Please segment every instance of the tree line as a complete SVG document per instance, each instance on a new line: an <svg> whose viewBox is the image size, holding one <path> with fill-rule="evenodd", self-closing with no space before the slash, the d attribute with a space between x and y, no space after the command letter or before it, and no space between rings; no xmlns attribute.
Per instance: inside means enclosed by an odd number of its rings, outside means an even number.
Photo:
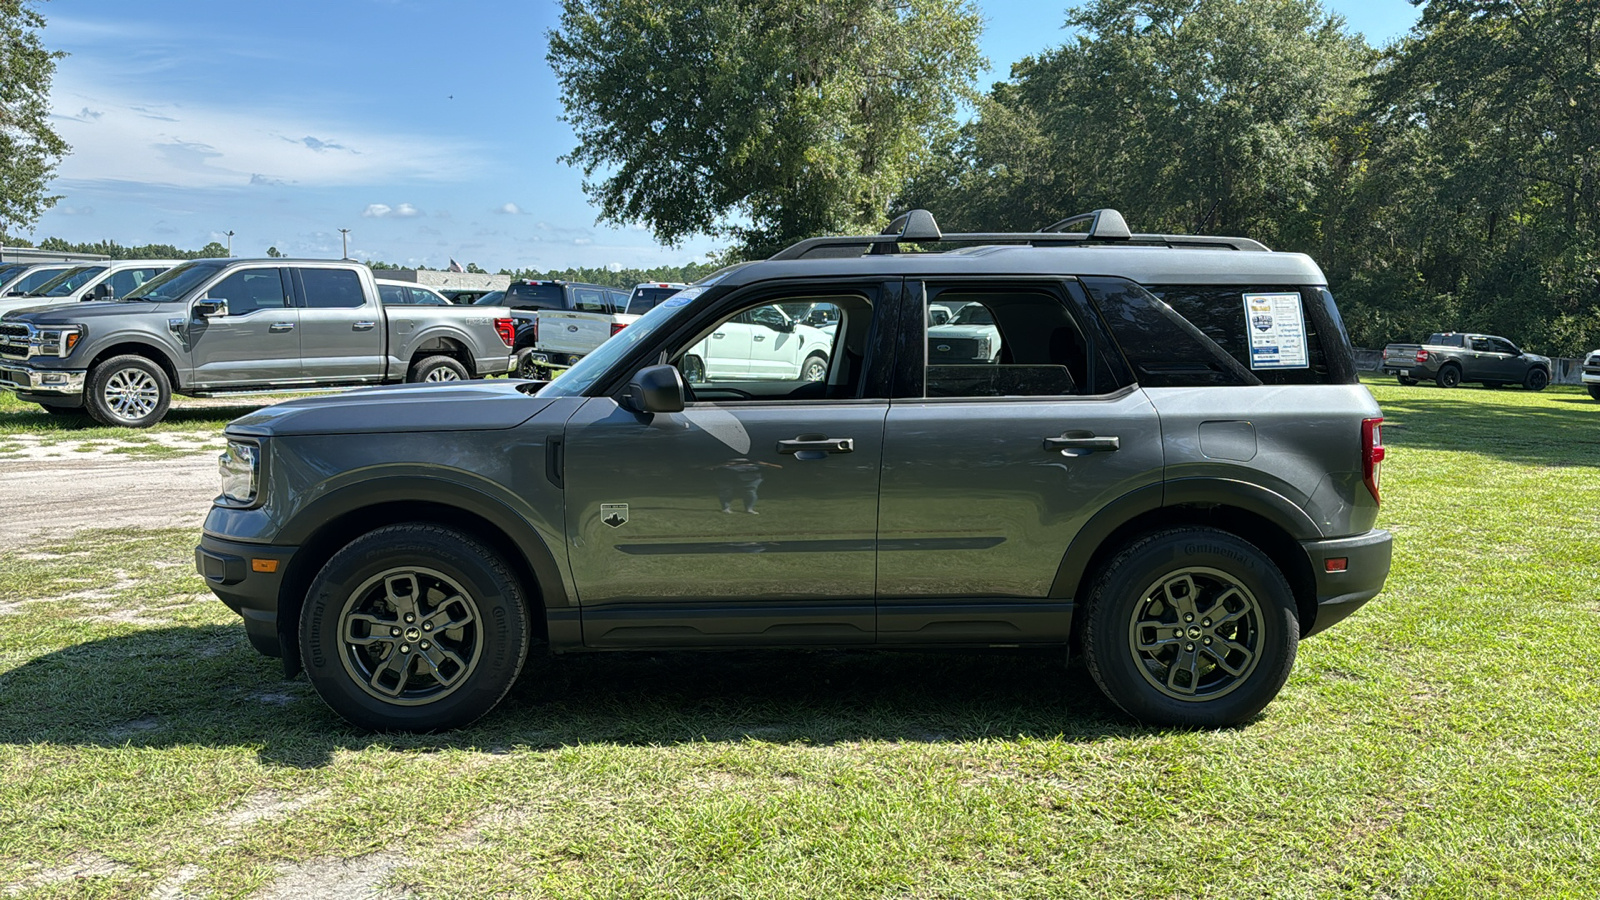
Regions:
<svg viewBox="0 0 1600 900"><path fill-rule="evenodd" d="M927 207L948 231L1026 231L1096 207L1119 208L1136 231L1244 235L1282 251L1309 252L1326 271L1355 343L1368 347L1448 329L1500 332L1535 350L1572 356L1600 346L1600 110L1600 5L1588 0L1423 0L1420 22L1405 38L1377 49L1314 0L1089 0L1064 11L1069 40L1016 63L1007 79L980 93L974 89L979 9L963 0L566 0L549 52L579 144L567 158L584 169L603 222L644 222L664 242L703 232L730 240L729 260L764 256L787 243L820 233L877 231L905 208Z"/></svg>

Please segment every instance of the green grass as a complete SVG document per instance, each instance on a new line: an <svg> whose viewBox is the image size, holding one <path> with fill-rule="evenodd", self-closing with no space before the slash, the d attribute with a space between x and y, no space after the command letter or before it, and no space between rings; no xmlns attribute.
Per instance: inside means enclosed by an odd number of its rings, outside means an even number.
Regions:
<svg viewBox="0 0 1600 900"><path fill-rule="evenodd" d="M1577 392L1417 388L1372 383L1388 420L1383 525L1396 531L1396 557L1386 593L1331 631L1307 641L1285 692L1249 727L1207 733L1134 728L1101 699L1083 670L1040 656L817 652L602 655L537 664L498 712L469 730L431 736L377 736L349 731L299 679L286 683L192 572L191 532L88 533L56 546L0 554L0 881L28 896L252 895L275 884L333 897L376 883L419 896L678 897L1572 897L1600 896L1600 515L1600 405Z"/></svg>
<svg viewBox="0 0 1600 900"><path fill-rule="evenodd" d="M227 423L259 408L286 399L292 394L239 398L224 405L202 404L178 397L162 421L146 429L132 429L100 425L87 415L58 416L49 414L36 404L19 401L14 394L0 390L0 458L21 454L35 448L60 448L64 456L79 453L108 452L139 457L163 458L195 452L161 443L159 437L197 442L220 438Z"/></svg>

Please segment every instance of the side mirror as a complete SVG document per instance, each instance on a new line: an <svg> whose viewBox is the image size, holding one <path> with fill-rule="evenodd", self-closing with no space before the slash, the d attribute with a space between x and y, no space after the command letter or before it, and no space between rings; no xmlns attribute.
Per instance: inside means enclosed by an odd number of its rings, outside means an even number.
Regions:
<svg viewBox="0 0 1600 900"><path fill-rule="evenodd" d="M228 307L226 298L213 299L209 299L197 301L193 306L193 314L198 317L206 318L228 316Z"/></svg>
<svg viewBox="0 0 1600 900"><path fill-rule="evenodd" d="M98 301L108 301L114 299L115 296L113 287L107 282L102 282L93 288L91 294L91 299Z"/></svg>
<svg viewBox="0 0 1600 900"><path fill-rule="evenodd" d="M623 400L624 406L637 413L668 413L681 412L685 407L685 386L680 372L676 367L669 365L657 365L641 369L627 385Z"/></svg>

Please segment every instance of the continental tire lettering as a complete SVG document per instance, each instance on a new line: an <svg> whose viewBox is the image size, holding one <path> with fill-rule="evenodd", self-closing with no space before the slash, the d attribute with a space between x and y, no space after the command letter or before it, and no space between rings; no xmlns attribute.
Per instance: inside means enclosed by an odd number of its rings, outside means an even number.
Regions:
<svg viewBox="0 0 1600 900"><path fill-rule="evenodd" d="M1186 556L1193 556L1203 554L1217 555L1241 564L1246 568L1253 569L1255 564L1249 557L1232 548L1219 545L1201 544L1186 544L1183 551Z"/></svg>

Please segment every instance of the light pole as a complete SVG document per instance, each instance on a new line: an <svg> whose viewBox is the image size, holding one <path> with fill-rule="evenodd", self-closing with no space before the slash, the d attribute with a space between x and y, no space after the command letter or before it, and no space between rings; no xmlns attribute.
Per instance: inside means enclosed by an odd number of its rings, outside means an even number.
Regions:
<svg viewBox="0 0 1600 900"><path fill-rule="evenodd" d="M342 253L342 258L348 259L348 234L351 229L345 228L338 229L342 236L342 244L343 248Z"/></svg>
<svg viewBox="0 0 1600 900"><path fill-rule="evenodd" d="M230 230L225 233L228 240L227 243L227 254L231 259L231 240L235 233L234 231Z"/></svg>

